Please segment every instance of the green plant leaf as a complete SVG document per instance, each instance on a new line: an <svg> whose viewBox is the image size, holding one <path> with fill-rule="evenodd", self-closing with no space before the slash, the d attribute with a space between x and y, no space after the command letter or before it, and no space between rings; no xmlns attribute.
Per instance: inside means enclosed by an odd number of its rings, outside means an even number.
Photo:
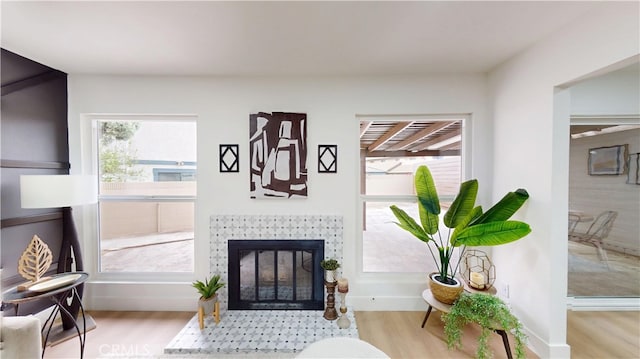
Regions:
<svg viewBox="0 0 640 359"><path fill-rule="evenodd" d="M524 222L516 221L503 221L501 222L493 222L474 225L468 227L458 233L455 242L456 246L464 245L469 246L494 246L509 243L517 240L525 236L531 232L530 226Z"/></svg>
<svg viewBox="0 0 640 359"><path fill-rule="evenodd" d="M406 230L422 241L427 243L431 238L425 231L416 221L403 210L394 205L390 206L390 208L398 220L400 222L394 222L400 227Z"/></svg>
<svg viewBox="0 0 640 359"><path fill-rule="evenodd" d="M439 216L435 214L430 213L422 204L421 200L419 197L418 207L420 219L423 228L425 232L431 235L435 234L439 228Z"/></svg>
<svg viewBox="0 0 640 359"><path fill-rule="evenodd" d="M513 192L509 192L497 203L488 210L485 213L472 223L472 225L499 221L505 221L511 217L524 203L529 197L528 192L524 189L518 189Z"/></svg>
<svg viewBox="0 0 640 359"><path fill-rule="evenodd" d="M325 259L327 260L322 260L320 264L323 269L328 270L336 270L340 267L340 263L335 259Z"/></svg>
<svg viewBox="0 0 640 359"><path fill-rule="evenodd" d="M415 183L416 193L418 197L418 205L420 221L424 230L431 235L437 233L439 226L439 214L441 210L437 193L436 187L429 169L423 165L418 168L416 172L414 181Z"/></svg>
<svg viewBox="0 0 640 359"><path fill-rule="evenodd" d="M192 283L192 286L197 289L197 290L203 299L207 299L213 297L220 288L224 287L225 283L220 280L222 276L218 275L215 275L209 279L205 278L204 282L198 280Z"/></svg>
<svg viewBox="0 0 640 359"><path fill-rule="evenodd" d="M450 242L454 247L458 246L456 244L457 235L463 230L468 227L471 222L482 214L482 206L477 206L472 209L470 213L457 225L450 238Z"/></svg>
<svg viewBox="0 0 640 359"><path fill-rule="evenodd" d="M422 165L418 167L414 178L416 192L420 203L429 213L436 215L440 214L440 206L435 183L427 166Z"/></svg>
<svg viewBox="0 0 640 359"><path fill-rule="evenodd" d="M468 216L474 208L478 190L478 181L474 179L461 183L459 191L452 204L444 216L444 224L449 228L454 228L459 226Z"/></svg>
<svg viewBox="0 0 640 359"><path fill-rule="evenodd" d="M527 337L523 331L522 325L518 319L511 312L508 306L496 296L480 293L470 294L466 293L462 293L458 300L454 303L449 312L442 314L442 319L445 323L444 330L447 344L450 349L462 347L462 336L464 328L467 324L472 323L478 324L481 329L481 333L478 339L476 358L492 358L492 349L488 344L488 337L495 328L502 328L510 332L515 339L515 347L516 359L525 358L525 345Z"/></svg>

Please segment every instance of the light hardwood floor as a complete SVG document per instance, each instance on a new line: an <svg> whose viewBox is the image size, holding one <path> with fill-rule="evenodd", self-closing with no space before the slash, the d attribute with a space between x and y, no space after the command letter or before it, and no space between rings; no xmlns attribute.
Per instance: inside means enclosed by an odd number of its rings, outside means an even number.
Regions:
<svg viewBox="0 0 640 359"><path fill-rule="evenodd" d="M470 325L464 333L462 350L448 350L445 343L439 313L433 312L424 328L420 328L425 312L355 312L361 338L373 344L394 358L474 358L476 340L479 329ZM97 328L87 333L87 344L84 358L146 358L161 355L164 347L195 313L189 312L90 312L97 323ZM572 349L572 358L640 358L640 312L581 312L568 311L568 342ZM46 348L45 358L77 358L79 350L78 340L74 338L55 346ZM507 358L499 335L492 335L490 344L494 352L494 358ZM528 358L538 358L533 352L528 351ZM513 338L509 341L513 349Z"/></svg>

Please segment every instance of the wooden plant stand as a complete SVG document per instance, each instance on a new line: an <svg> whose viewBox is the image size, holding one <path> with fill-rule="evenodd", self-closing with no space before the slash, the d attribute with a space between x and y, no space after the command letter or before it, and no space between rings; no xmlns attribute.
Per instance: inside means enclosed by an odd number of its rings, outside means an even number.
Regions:
<svg viewBox="0 0 640 359"><path fill-rule="evenodd" d="M205 315L208 315L204 312L204 308L200 305L198 308L198 314L199 326L201 330L204 329L204 321ZM219 323L220 319L220 306L218 301L214 305L214 309L212 313L211 313L215 321L216 325Z"/></svg>

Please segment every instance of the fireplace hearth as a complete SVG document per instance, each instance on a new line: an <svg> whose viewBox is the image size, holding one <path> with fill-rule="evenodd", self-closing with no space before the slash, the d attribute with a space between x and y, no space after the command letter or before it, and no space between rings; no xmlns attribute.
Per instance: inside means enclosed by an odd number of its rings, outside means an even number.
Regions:
<svg viewBox="0 0 640 359"><path fill-rule="evenodd" d="M229 282L229 310L322 310L324 306L323 295L323 274L319 263L324 257L324 240L228 240L229 258L228 264Z"/></svg>

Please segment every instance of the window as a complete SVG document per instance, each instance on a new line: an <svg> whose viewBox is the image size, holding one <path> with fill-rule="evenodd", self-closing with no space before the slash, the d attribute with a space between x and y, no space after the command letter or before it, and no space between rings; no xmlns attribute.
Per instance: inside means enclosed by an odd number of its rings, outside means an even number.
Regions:
<svg viewBox="0 0 640 359"><path fill-rule="evenodd" d="M100 181L99 190L99 272L194 272L194 207L196 195L196 121L178 120L124 118L119 117L115 119L95 119L98 172Z"/></svg>
<svg viewBox="0 0 640 359"><path fill-rule="evenodd" d="M362 251L364 272L425 272L436 271L433 262L425 259L431 255L426 245L395 224L395 218L389 207L394 204L403 209L416 218L418 217L414 186L414 172L421 165L428 165L437 184L443 211L451 203L458 190L462 176L462 133L464 116L450 117L421 116L420 118L388 118L384 117L360 118L361 174L361 198L363 213L363 222Z"/></svg>

